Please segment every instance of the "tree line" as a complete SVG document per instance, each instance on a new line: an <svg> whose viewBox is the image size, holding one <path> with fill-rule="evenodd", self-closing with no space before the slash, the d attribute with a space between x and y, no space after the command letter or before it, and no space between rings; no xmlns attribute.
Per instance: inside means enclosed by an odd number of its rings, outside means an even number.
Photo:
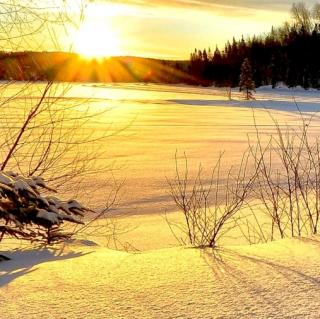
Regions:
<svg viewBox="0 0 320 319"><path fill-rule="evenodd" d="M41 52L25 51L23 52L0 52L0 80L11 81L48 81L71 82L142 82L165 83L188 83L193 84L198 82L188 74L188 61L169 61L157 59L134 57L114 57L99 59L87 59L76 53L58 52Z"/></svg>
<svg viewBox="0 0 320 319"><path fill-rule="evenodd" d="M248 59L252 68L253 81L257 87L264 85L271 85L274 87L281 82L290 87L301 86L305 88L320 88L320 61L319 57L320 47L320 3L316 4L313 8L309 9L304 3L293 4L291 9L292 21L286 22L280 27L272 27L271 31L267 34L262 36L256 36L246 39L243 37L239 40L233 39L231 43L227 42L223 51L217 47L213 53L210 49L199 50L195 49L191 54L189 67L189 71L193 76L209 85L224 86L234 87L238 86L241 72L241 67L245 59Z"/></svg>
<svg viewBox="0 0 320 319"><path fill-rule="evenodd" d="M195 49L191 54L190 61L171 61L134 57L116 57L97 60L97 59L88 60L75 53L55 52L0 52L0 80L37 81L95 82L142 82L165 83L179 83L235 87L239 86L241 67L247 58L252 71L252 79L255 86L270 85L274 87L280 82L290 87L301 86L305 88L320 88L320 61L318 57L320 50L320 2L310 9L304 3L297 3L292 6L291 10L292 20L279 27L272 27L270 32L264 35L238 39L233 38L232 42L227 42L222 50L217 47L213 52L210 48L201 50Z"/></svg>

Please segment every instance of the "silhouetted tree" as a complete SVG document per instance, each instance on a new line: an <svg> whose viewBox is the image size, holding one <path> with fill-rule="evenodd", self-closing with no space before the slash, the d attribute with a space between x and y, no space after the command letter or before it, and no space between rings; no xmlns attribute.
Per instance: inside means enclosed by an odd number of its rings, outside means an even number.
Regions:
<svg viewBox="0 0 320 319"><path fill-rule="evenodd" d="M243 62L241 68L240 82L239 83L240 91L244 91L246 100L252 99L252 92L255 88L255 85L253 80L252 79L252 69L249 60L246 58Z"/></svg>
<svg viewBox="0 0 320 319"><path fill-rule="evenodd" d="M239 40L233 39L231 43L228 41L221 52L217 47L211 59L206 51L196 50L192 57L190 71L191 75L198 79L199 82L203 80L211 81L217 86L230 86L234 87L238 85L241 71L241 65L246 57L250 60L252 68L252 79L257 87L264 85L271 85L275 88L277 82L282 82L290 87L301 86L307 89L308 87L320 88L320 61L319 57L320 47L320 3L316 4L312 9L307 8L305 4L301 3L293 4L291 11L292 22L286 22L278 28L272 27L270 33L263 36L256 36L246 39L243 37Z"/></svg>
<svg viewBox="0 0 320 319"><path fill-rule="evenodd" d="M269 72L272 88L275 88L278 80L278 71L276 63L276 59L275 56L272 56L271 61L269 67Z"/></svg>
<svg viewBox="0 0 320 319"><path fill-rule="evenodd" d="M291 12L293 18L296 26L299 28L303 28L308 32L310 32L312 28L312 14L311 12L302 1L298 3L295 3L292 5Z"/></svg>

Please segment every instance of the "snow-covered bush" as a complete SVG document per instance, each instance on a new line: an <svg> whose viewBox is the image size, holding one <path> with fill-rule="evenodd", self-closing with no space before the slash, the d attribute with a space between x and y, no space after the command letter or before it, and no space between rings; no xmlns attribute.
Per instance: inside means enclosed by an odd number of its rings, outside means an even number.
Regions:
<svg viewBox="0 0 320 319"><path fill-rule="evenodd" d="M21 239L44 242L50 244L69 238L73 234L63 232L61 227L64 222L69 222L78 224L82 224L82 218L88 209L75 200L64 201L49 194L56 193L53 189L49 188L41 177L26 177L10 172L1 172L0 173L0 242L4 236L12 236Z"/></svg>

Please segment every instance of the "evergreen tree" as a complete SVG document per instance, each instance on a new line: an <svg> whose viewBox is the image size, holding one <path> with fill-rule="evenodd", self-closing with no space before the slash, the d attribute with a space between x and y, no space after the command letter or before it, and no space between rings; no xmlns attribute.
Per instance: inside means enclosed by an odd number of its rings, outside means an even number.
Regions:
<svg viewBox="0 0 320 319"><path fill-rule="evenodd" d="M271 59L269 67L269 75L271 82L272 88L275 88L278 80L278 70L276 64L276 60L275 56L272 56Z"/></svg>
<svg viewBox="0 0 320 319"><path fill-rule="evenodd" d="M44 180L40 177L26 177L10 172L6 172L0 171L0 242L6 236L27 240L34 242L38 241L42 243L51 244L62 241L71 237L73 233L64 233L61 227L64 222L69 222L77 224L82 224L81 219L88 210L75 200L65 201L45 193L54 191L46 185Z"/></svg>
<svg viewBox="0 0 320 319"><path fill-rule="evenodd" d="M243 37L237 41L234 37L231 43L227 42L221 52L218 48L212 54L208 51L200 50L196 50L191 59L190 64L190 71L193 77L201 83L203 80L208 83L213 83L217 86L229 86L234 87L239 85L239 79L241 72L241 65L245 58L248 58L254 70L252 73L252 80L257 88L262 85L271 85L275 87L277 82L281 82L290 87L301 86L305 88L320 88L320 61L319 57L320 47L320 3L314 6L313 11L307 9L305 5L297 3L292 7L293 23L286 22L280 27L272 28L268 35L256 36L246 39Z"/></svg>
<svg viewBox="0 0 320 319"><path fill-rule="evenodd" d="M208 58L210 62L211 60L212 62L213 56L210 46L208 49Z"/></svg>
<svg viewBox="0 0 320 319"><path fill-rule="evenodd" d="M252 79L252 70L251 65L247 57L243 62L241 68L240 83L239 81L240 91L245 91L245 96L246 100L252 99L252 90L256 89L255 88L255 85L253 80Z"/></svg>

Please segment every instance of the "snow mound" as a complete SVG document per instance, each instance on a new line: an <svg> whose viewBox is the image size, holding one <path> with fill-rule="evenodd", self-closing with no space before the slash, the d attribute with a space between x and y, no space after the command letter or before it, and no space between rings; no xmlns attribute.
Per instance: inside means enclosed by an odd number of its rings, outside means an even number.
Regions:
<svg viewBox="0 0 320 319"><path fill-rule="evenodd" d="M216 251L187 248L178 248L164 249L136 254L114 251L100 247L89 248L85 254L81 254L82 249L66 257L37 264L33 257L33 266L22 268L17 261L14 266L13 261L3 262L0 269L3 284L0 286L1 310L9 319L22 318L81 318L84 314L88 318L214 318L280 318L320 318L320 312L320 253L320 243L318 238L284 240L264 245L228 247Z"/></svg>

